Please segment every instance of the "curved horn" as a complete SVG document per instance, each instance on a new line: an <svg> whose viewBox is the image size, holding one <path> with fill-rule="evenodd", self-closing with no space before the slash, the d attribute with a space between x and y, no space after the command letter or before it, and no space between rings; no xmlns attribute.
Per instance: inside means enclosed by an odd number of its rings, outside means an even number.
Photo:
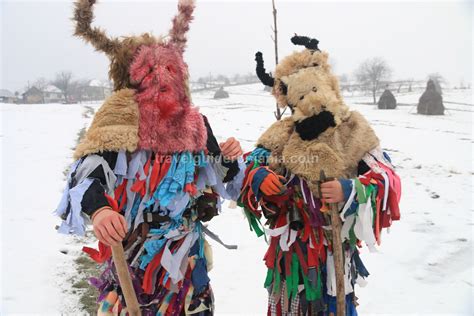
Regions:
<svg viewBox="0 0 474 316"><path fill-rule="evenodd" d="M311 38L304 36L299 36L296 34L291 38L291 42L296 45L300 45L304 46L308 49L313 50L317 50L319 51L318 45L319 41L317 39Z"/></svg>
<svg viewBox="0 0 474 316"><path fill-rule="evenodd" d="M93 45L98 51L102 51L109 55L113 55L114 53L120 45L119 41L115 38L112 39L108 38L104 31L96 27L92 28L91 24L94 18L93 11L93 6L96 2L96 0L77 0L74 5L74 15L73 19L76 23L74 35L83 38L87 42Z"/></svg>
<svg viewBox="0 0 474 316"><path fill-rule="evenodd" d="M256 70L256 72L257 76L264 85L271 87L273 87L275 81L273 77L269 74L265 72L263 57L261 52L257 52L255 56L255 59L257 63Z"/></svg>
<svg viewBox="0 0 474 316"><path fill-rule="evenodd" d="M195 0L180 0L178 4L178 14L174 17L172 22L173 24L172 28L170 32L171 41L175 43L181 51L183 53L187 42L186 35L189 29L190 22L192 21L193 17L192 15L195 7Z"/></svg>

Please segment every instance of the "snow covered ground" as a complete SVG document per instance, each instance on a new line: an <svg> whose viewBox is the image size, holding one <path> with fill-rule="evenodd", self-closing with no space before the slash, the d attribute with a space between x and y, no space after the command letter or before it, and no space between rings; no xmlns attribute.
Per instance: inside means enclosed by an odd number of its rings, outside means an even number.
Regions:
<svg viewBox="0 0 474 316"><path fill-rule="evenodd" d="M407 105L394 110L376 110L373 106L358 104L370 101L370 97L349 97L345 99L352 108L363 113L371 122L382 141L382 145L391 155L403 180L402 221L395 223L390 233L383 235L384 239L378 253L370 253L364 249L362 257L371 275L365 288L356 289L360 304L359 311L361 315L429 315L433 314L454 315L473 315L473 268L472 235L474 222L473 191L473 141L472 128L474 107L446 104L451 110L443 117L416 116L414 107ZM2 114L1 144L2 148L1 271L0 314L80 314L77 296L71 295L70 279L74 273L74 260L81 248L74 238L56 234L54 227L58 222L51 214L59 199L64 182L63 171L71 161L72 151L78 132L90 122L90 107L97 108L98 104L86 105L1 105L0 109ZM262 259L267 246L262 238L258 239L249 229L241 210L225 208L222 214L214 219L209 227L227 243L239 245L238 250L228 250L211 241L214 252L214 268L210 274L216 298L217 315L264 315L266 311L266 292L263 286L265 268ZM274 99L260 84L228 88L230 99L213 100L211 91L194 94L194 102L209 119L219 141L231 136L239 138L245 150L251 150L256 139L273 120ZM455 90L444 93L445 101L473 104L471 90ZM400 102L407 104L416 104L419 93L402 95Z"/></svg>

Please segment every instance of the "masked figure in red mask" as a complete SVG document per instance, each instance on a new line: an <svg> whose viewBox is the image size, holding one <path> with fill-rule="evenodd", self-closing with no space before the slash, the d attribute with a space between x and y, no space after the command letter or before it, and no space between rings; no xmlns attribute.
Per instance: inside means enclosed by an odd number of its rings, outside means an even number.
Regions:
<svg viewBox="0 0 474 316"><path fill-rule="evenodd" d="M168 37L156 37L146 33L139 36L116 38L110 38L101 29L92 27L94 0L78 0L75 4L75 33L110 58L110 77L114 84L114 91L97 112L91 125L75 151L76 162L71 166L66 188L56 212L63 220L59 232L83 235L88 219L92 221L94 232L99 240L99 250L83 248L96 261L103 264L102 275L90 281L99 289L99 315L125 315L127 311L109 246L123 244L142 315L212 315L214 310L213 299L208 272L212 265L212 253L204 237L206 233L213 236L202 223L210 220L219 213L221 199L237 199L242 184L244 167L240 145L233 137L218 145L207 119L192 105L188 82L188 69L183 59L186 37L194 8L194 1L181 0Z"/></svg>

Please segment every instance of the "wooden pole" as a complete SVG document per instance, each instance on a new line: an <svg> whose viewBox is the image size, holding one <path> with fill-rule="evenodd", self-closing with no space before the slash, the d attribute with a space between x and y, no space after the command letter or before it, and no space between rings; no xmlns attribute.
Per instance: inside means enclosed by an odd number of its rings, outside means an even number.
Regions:
<svg viewBox="0 0 474 316"><path fill-rule="evenodd" d="M273 12L273 19L274 25L273 29L274 33L273 42L274 40L275 58L275 64L277 65L279 61L278 54L278 41L277 32L278 34L277 27L277 12L274 0L272 0Z"/></svg>
<svg viewBox="0 0 474 316"><path fill-rule="evenodd" d="M330 206L331 218L333 255L335 268L337 293L336 295L337 303L337 316L345 316L345 292L344 269L344 261L342 244L341 239L341 220L339 216L339 211L338 207L336 203L331 203Z"/></svg>
<svg viewBox="0 0 474 316"><path fill-rule="evenodd" d="M277 19L277 10L275 4L275 0L272 0L272 5L273 11L272 9L273 17L273 33L272 39L274 43L275 57L275 66L278 65L279 60L278 55L278 40ZM280 120L283 114L280 109L277 102L276 107L276 112L274 113L277 120Z"/></svg>
<svg viewBox="0 0 474 316"><path fill-rule="evenodd" d="M336 288L337 316L345 316L345 297L344 264L344 254L342 245L341 236L341 229L342 225L341 220L339 216L339 211L337 203L330 203L330 213L332 233L332 249L334 262L334 266L336 278ZM335 179L330 178L326 178L325 174L322 169L320 175L320 180L322 183L333 180ZM320 192L320 199L322 196Z"/></svg>
<svg viewBox="0 0 474 316"><path fill-rule="evenodd" d="M121 243L117 245L112 247L112 253L113 259L118 276L123 295L125 299L128 315L133 316L141 316L141 312L136 295L129 272L128 265L125 256L123 247Z"/></svg>

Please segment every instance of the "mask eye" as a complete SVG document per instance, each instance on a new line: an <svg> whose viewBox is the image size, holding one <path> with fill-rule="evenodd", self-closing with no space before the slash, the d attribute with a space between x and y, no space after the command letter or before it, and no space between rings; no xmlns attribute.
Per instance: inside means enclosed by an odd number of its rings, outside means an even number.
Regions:
<svg viewBox="0 0 474 316"><path fill-rule="evenodd" d="M167 67L166 65L166 69L170 72L174 72L174 68L172 66L168 65Z"/></svg>
<svg viewBox="0 0 474 316"><path fill-rule="evenodd" d="M303 100L305 96L304 95L300 97L299 100Z"/></svg>

